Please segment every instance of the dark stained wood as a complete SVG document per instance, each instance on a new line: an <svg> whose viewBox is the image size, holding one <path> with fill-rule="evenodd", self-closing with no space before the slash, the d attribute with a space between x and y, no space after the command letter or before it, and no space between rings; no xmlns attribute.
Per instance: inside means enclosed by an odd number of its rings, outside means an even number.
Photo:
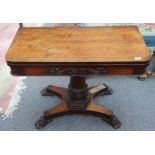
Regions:
<svg viewBox="0 0 155 155"><path fill-rule="evenodd" d="M90 103L88 107L86 108L88 109L80 110L72 110L67 107L65 102L62 102L55 107L50 109L45 112L44 111L44 116L48 119L52 119L56 117L63 116L61 115L74 114L89 114L98 116L103 117L106 115L110 115L109 116L113 114L114 113L110 110L106 108L105 107L95 103Z"/></svg>
<svg viewBox="0 0 155 155"><path fill-rule="evenodd" d="M23 28L23 23L19 23L20 28Z"/></svg>
<svg viewBox="0 0 155 155"><path fill-rule="evenodd" d="M85 109L87 106L90 100L90 97L88 89L88 85L86 84L86 80L85 76L71 76L70 81L68 88L68 96L67 98L68 102L68 106L72 109Z"/></svg>
<svg viewBox="0 0 155 155"><path fill-rule="evenodd" d="M84 107L73 108L70 106L70 102L68 96L68 92L70 88L70 86L68 89L55 86L48 86L46 89L46 90L49 96L50 94L48 93L54 94L61 98L63 100L58 105L44 112L44 115L37 121L35 125L38 129L43 127L53 120L51 119L65 115L72 114L86 114L98 116L115 128L119 128L121 124L117 118L113 115L113 112L105 107L95 103L94 100L98 95L109 95L113 92L112 91L109 87L104 84L102 84L102 85L89 88L88 89L89 99L90 97L89 103L86 103L88 106ZM84 77L80 76L82 77L72 77L70 81L71 88L74 87L79 91L83 88L85 87L86 83ZM79 100L77 101L79 101L84 99L78 98ZM81 87L79 89L78 82ZM76 97L75 95L75 99L77 99ZM45 94L44 94L45 96L47 95ZM86 99L85 102L87 102ZM82 104L86 105L85 104L85 103Z"/></svg>
<svg viewBox="0 0 155 155"><path fill-rule="evenodd" d="M145 63L147 64L131 64L125 65L127 64L121 65L123 64L107 65L101 65L97 64L87 65L82 65L81 63L81 67L79 64L74 66L70 64L68 67L64 64L54 65L49 65L39 64L34 65L24 64L20 64L10 65L11 69L11 74L20 76L24 75L29 76L45 76L54 75L58 76L67 75L72 76L70 75L75 75L73 71L80 68L81 70L78 75L118 75L137 75L142 74L146 71L145 70L149 63ZM105 72L99 72L98 70L99 68L103 68Z"/></svg>

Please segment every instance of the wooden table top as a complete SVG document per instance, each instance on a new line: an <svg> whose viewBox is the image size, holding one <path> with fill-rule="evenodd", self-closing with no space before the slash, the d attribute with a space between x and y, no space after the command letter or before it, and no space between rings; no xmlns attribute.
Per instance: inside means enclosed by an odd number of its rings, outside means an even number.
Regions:
<svg viewBox="0 0 155 155"><path fill-rule="evenodd" d="M86 27L80 28L82 27L64 28L19 28L19 29L7 53L6 57L6 61L15 63L24 62L69 62L138 62L149 61L151 57L149 50L146 45L137 27L135 26L117 26L113 27Z"/></svg>

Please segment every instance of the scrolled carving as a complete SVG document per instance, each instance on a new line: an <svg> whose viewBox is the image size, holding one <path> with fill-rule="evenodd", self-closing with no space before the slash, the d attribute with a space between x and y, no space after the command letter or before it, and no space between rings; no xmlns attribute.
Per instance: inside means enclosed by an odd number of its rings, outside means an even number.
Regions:
<svg viewBox="0 0 155 155"><path fill-rule="evenodd" d="M62 70L59 68L55 67L51 67L49 71L51 73L49 74L56 75Z"/></svg>
<svg viewBox="0 0 155 155"><path fill-rule="evenodd" d="M101 67L95 68L63 68L51 67L49 72L51 73L49 74L56 75L71 75L69 76L76 75L93 75L106 74L106 72L105 68Z"/></svg>
<svg viewBox="0 0 155 155"><path fill-rule="evenodd" d="M99 75L100 74L105 74L106 72L106 70L104 68L100 67L96 69Z"/></svg>
<svg viewBox="0 0 155 155"><path fill-rule="evenodd" d="M72 109L84 109L86 108L89 101L90 100L87 86L86 84L83 88L79 89L71 88L73 87L69 86L68 91L68 106Z"/></svg>

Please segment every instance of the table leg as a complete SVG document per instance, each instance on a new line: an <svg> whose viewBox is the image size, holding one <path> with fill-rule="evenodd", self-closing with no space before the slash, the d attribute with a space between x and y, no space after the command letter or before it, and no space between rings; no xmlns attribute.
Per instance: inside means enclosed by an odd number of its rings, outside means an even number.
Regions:
<svg viewBox="0 0 155 155"><path fill-rule="evenodd" d="M69 114L88 114L98 116L100 117L114 128L119 128L121 125L120 121L118 120L116 116L114 116L112 111L108 109L103 106L97 104L93 101L96 96L97 98L97 95L108 95L112 94L112 89L108 87L108 86L104 84L97 86L89 88L88 87L84 76L72 76L69 84L68 89L54 86L49 86L45 89L48 93L56 95L62 99L62 101L59 105L44 112L44 115L37 121L35 125L37 129L41 128L51 122L53 118Z"/></svg>
<svg viewBox="0 0 155 155"><path fill-rule="evenodd" d="M43 89L42 88L41 95L44 96L51 96L55 95L61 98L63 98L63 97L67 90L67 88L59 87L51 85L49 85L49 86Z"/></svg>

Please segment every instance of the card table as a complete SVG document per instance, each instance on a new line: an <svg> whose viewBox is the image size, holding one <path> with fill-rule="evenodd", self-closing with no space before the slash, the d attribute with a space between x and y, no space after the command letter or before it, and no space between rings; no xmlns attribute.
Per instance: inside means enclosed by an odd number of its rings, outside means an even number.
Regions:
<svg viewBox="0 0 155 155"><path fill-rule="evenodd" d="M106 122L115 128L119 128L122 124L110 109L95 103L94 99L99 95L111 95L113 90L103 83L97 86L89 87L86 82L87 76L122 75L139 75L144 73L146 68L149 64L151 57L151 55L137 27L135 26L113 26L107 27L75 27L39 28L32 27L30 28L20 27L6 55L6 61L11 70L11 75L22 76L70 76L70 80L68 88L64 88L50 85L41 91L41 95L46 96L50 96L55 95L61 98L61 103L54 107L44 112L40 119L35 124L37 129L44 127L56 117L68 114L88 114L98 116L102 118Z"/></svg>

